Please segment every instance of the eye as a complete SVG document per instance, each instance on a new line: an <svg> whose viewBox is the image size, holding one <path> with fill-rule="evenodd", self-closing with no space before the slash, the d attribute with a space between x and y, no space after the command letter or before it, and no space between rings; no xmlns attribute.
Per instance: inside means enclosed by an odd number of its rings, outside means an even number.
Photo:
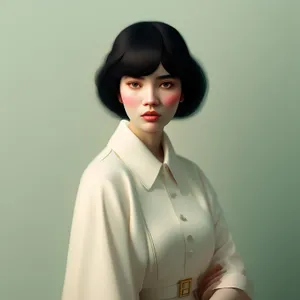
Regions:
<svg viewBox="0 0 300 300"><path fill-rule="evenodd" d="M171 82L164 82L161 84L161 88L162 87L165 89L169 89L173 87L175 85Z"/></svg>
<svg viewBox="0 0 300 300"><path fill-rule="evenodd" d="M134 81L132 82L128 82L127 84L130 88L135 89L137 89L141 87L141 86L138 82Z"/></svg>

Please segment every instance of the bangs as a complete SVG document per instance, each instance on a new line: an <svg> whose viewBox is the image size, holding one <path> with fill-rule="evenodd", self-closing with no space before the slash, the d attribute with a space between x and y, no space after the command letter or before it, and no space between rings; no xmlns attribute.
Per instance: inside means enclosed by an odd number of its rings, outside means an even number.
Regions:
<svg viewBox="0 0 300 300"><path fill-rule="evenodd" d="M151 74L162 64L166 71L173 76L178 76L179 74L174 63L176 60L172 58L172 54L167 52L160 31L156 27L151 25L152 26L143 26L131 32L125 37L126 41L126 49L116 64L112 68L112 72L116 77L120 78L124 76L138 77L147 76Z"/></svg>
<svg viewBox="0 0 300 300"><path fill-rule="evenodd" d="M122 58L119 62L117 67L118 71L116 75L119 77L126 76L138 77L145 76L152 74L158 67L161 62L162 58L161 51L160 49L147 48L145 49L140 49L138 50L132 49L124 54Z"/></svg>

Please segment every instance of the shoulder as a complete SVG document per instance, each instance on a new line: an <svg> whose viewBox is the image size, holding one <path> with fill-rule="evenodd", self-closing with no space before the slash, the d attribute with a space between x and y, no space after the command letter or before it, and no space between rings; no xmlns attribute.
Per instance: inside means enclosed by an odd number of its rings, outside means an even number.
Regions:
<svg viewBox="0 0 300 300"><path fill-rule="evenodd" d="M123 201L128 189L128 182L131 183L129 173L122 162L114 152L110 148L106 147L93 159L90 162L84 170L81 176L77 191L76 204L77 207L81 207L82 210L91 209L97 209L98 206L100 212L105 208L105 212L112 211L116 212L119 211L122 216L128 217L129 205L128 201Z"/></svg>
<svg viewBox="0 0 300 300"><path fill-rule="evenodd" d="M198 164L193 161L181 156L178 156L181 162L181 167L185 166L185 170L188 170L187 174L188 178L192 179L203 193L208 204L209 208L214 220L218 220L219 216L223 213L223 210L220 202L219 201L217 193L211 181L208 177L205 172Z"/></svg>
<svg viewBox="0 0 300 300"><path fill-rule="evenodd" d="M177 155L178 160L180 165L186 167L184 168L188 168L190 170L196 170L197 168L197 164L191 160L181 155Z"/></svg>
<svg viewBox="0 0 300 300"><path fill-rule="evenodd" d="M128 172L125 166L115 153L110 147L105 147L97 156L93 158L84 170L80 178L80 186L83 186L87 189L91 190L96 188L98 191L103 188L108 186L113 187L113 186L117 187L121 189L123 184L121 182L122 178L129 176Z"/></svg>
<svg viewBox="0 0 300 300"><path fill-rule="evenodd" d="M183 156L179 155L177 155L179 162L180 166L184 168L189 174L189 176L193 175L197 177L197 179L202 181L206 181L208 180L204 172L200 166L198 164L191 160Z"/></svg>
<svg viewBox="0 0 300 300"><path fill-rule="evenodd" d="M180 163L181 167L185 167L183 168L188 172L188 176L193 178L202 189L205 193L207 198L208 198L208 201L212 202L216 201L217 196L214 188L213 185L203 169L195 162L187 158L182 156L178 156Z"/></svg>
<svg viewBox="0 0 300 300"><path fill-rule="evenodd" d="M93 159L89 163L82 173L77 190L74 212L81 219L87 219L91 218L94 222L93 216L97 216L97 222L112 222L117 221L118 223L123 222L126 224L130 216L129 209L129 205L128 201L124 201L124 197L126 186L122 181L124 176L120 176L120 174L124 174L122 162L114 152L110 148L106 147Z"/></svg>

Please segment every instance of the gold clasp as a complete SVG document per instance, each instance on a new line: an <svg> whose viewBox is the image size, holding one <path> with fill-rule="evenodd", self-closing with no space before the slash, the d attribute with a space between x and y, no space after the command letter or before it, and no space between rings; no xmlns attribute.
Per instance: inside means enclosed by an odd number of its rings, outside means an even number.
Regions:
<svg viewBox="0 0 300 300"><path fill-rule="evenodd" d="M186 278L188 279L181 280L178 282L179 286L179 296L180 298L183 297L190 295L191 290L192 286L192 278Z"/></svg>

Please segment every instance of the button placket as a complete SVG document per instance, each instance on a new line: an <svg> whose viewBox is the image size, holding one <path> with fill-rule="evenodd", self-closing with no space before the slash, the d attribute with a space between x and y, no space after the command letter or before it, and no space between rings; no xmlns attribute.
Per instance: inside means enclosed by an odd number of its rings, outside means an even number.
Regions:
<svg viewBox="0 0 300 300"><path fill-rule="evenodd" d="M188 258L192 257L194 252L192 247L193 245L194 239L192 235L187 233L184 233L184 235L186 243L186 253ZM182 214L181 213L179 217L183 222L187 222L187 218Z"/></svg>
<svg viewBox="0 0 300 300"><path fill-rule="evenodd" d="M194 240L192 235L188 235L187 240L188 242L192 243Z"/></svg>
<svg viewBox="0 0 300 300"><path fill-rule="evenodd" d="M177 193L178 189L176 184L172 178L172 176L169 168L167 164L164 164L163 167L163 176L165 188L168 194L171 199L175 199L177 197Z"/></svg>
<svg viewBox="0 0 300 300"><path fill-rule="evenodd" d="M170 170L166 164L163 165L163 170L162 170L165 186L165 188L168 194L173 205L175 212L177 208L181 207L175 204L180 200L176 199L177 197L177 185L174 181L171 176ZM185 215L181 213L179 216L180 220L185 223L181 224L183 237L185 241L185 253L186 259L191 259L194 254L193 243L194 239L193 239L192 235L189 234L188 223L187 225L188 220L186 216Z"/></svg>
<svg viewBox="0 0 300 300"><path fill-rule="evenodd" d="M190 257L192 256L194 251L193 252L192 245L192 244L194 240L192 235L188 235L186 239L187 241L187 243L189 250L187 251Z"/></svg>
<svg viewBox="0 0 300 300"><path fill-rule="evenodd" d="M188 257L192 257L194 252L193 247L194 238L193 237L191 234L185 233L184 236L185 236L186 244L186 252ZM188 221L187 220L187 218L182 214L180 214L180 219L184 222Z"/></svg>

